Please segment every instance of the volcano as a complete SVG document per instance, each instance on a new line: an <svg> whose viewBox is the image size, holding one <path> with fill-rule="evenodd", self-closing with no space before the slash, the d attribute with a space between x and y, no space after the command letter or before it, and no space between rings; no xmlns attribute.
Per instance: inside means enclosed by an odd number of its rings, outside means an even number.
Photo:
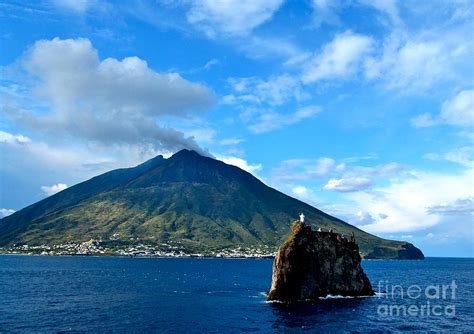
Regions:
<svg viewBox="0 0 474 334"><path fill-rule="evenodd" d="M132 168L113 170L71 187L14 213L0 220L0 246L5 247L13 245L54 245L74 242L79 243L91 240L113 240L117 242L157 244L176 243L187 250L206 254L210 251L239 248L243 249L265 247L275 250L288 234L292 222L302 211L313 228L333 229L337 233L348 235L355 231L362 256L366 258L415 259L423 258L422 252L410 243L383 239L363 231L316 208L268 186L249 173L239 168L189 150L182 150L167 159L158 156Z"/></svg>

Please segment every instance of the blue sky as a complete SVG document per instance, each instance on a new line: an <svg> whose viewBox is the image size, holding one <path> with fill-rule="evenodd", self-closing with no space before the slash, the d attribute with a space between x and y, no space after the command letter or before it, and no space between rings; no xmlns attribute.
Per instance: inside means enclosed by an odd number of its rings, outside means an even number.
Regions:
<svg viewBox="0 0 474 334"><path fill-rule="evenodd" d="M60 0L56 1L3 1L0 5L1 34L0 51L0 214L6 215L58 191L110 169L135 165L158 154L168 155L187 147L246 169L270 185L376 235L415 243L429 256L473 256L474 172L473 168L474 112L474 6L471 1L426 1L358 0L174 1L140 1Z"/></svg>

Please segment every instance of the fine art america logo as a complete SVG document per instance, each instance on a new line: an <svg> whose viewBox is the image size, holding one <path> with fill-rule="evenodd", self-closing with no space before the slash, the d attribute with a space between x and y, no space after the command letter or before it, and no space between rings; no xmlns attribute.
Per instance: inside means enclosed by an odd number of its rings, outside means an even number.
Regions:
<svg viewBox="0 0 474 334"><path fill-rule="evenodd" d="M378 286L378 295L388 300L392 302L382 304L378 306L377 311L378 315L385 317L402 316L425 317L438 316L453 317L456 315L455 304L457 284L454 280L449 284L432 284L425 287L416 284L405 287L398 285L394 285L386 281L379 281Z"/></svg>

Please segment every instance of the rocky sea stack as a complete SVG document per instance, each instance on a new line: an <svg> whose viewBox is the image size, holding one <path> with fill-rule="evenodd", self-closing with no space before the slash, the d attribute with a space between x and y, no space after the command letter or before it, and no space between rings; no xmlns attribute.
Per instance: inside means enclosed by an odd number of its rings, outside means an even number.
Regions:
<svg viewBox="0 0 474 334"><path fill-rule="evenodd" d="M359 248L355 240L349 240L335 233L329 232L317 232L312 230L310 226L300 222L294 222L289 237L279 249L274 260L271 290L268 295L269 300L286 302L311 301L329 295L354 296L373 296L374 292L368 278L361 267L361 257L359 253Z"/></svg>

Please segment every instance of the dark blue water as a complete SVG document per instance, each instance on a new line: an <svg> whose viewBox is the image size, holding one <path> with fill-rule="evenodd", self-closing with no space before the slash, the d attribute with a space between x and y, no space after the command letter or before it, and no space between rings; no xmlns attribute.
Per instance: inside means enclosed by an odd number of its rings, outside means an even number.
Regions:
<svg viewBox="0 0 474 334"><path fill-rule="evenodd" d="M272 260L180 259L153 259L149 258L0 256L0 332L47 332L70 331L105 332L224 332L281 332L320 331L327 332L447 331L466 332L474 330L474 259L446 259L430 258L423 261L364 261L363 265L376 290L379 280L390 287L388 293L376 297L352 299L327 299L313 304L285 305L265 302L264 292L270 287ZM440 297L429 299L424 292L416 299L407 298L406 289L415 284L424 290L431 285L451 284L454 279L457 286L454 297L448 288L443 299L440 286ZM387 308L392 305L417 308L418 314L390 313ZM436 315L420 314L420 307L435 306ZM392 285L399 285L405 289L402 297L400 289L390 290ZM428 297L435 296L436 288L431 288ZM411 289L412 297L416 295L417 287Z"/></svg>

